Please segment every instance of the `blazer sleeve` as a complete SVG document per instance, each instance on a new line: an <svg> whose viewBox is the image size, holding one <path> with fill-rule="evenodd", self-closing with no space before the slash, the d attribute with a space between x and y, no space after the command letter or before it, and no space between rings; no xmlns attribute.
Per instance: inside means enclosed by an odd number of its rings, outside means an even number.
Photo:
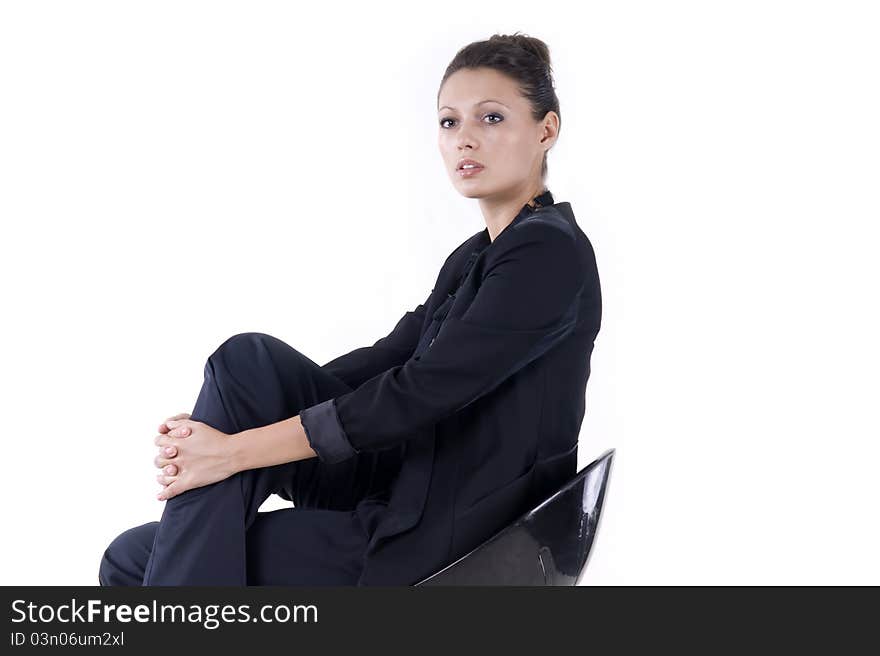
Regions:
<svg viewBox="0 0 880 656"><path fill-rule="evenodd" d="M361 347L340 356L323 365L322 369L344 381L350 387L355 389L367 380L395 366L404 364L411 356L418 344L430 296L427 299L412 310L405 313L389 334L381 338L371 346Z"/></svg>
<svg viewBox="0 0 880 656"><path fill-rule="evenodd" d="M467 310L459 319L448 315L432 346L418 358L412 358L369 380L355 390L300 411L300 418L311 447L322 461L332 463L350 458L362 451L382 449L419 434L417 430L453 414L489 392L528 363L536 359L569 334L576 324L579 297L584 287L584 274L573 235L548 222L534 221L515 225L503 231L488 250L480 286Z"/></svg>

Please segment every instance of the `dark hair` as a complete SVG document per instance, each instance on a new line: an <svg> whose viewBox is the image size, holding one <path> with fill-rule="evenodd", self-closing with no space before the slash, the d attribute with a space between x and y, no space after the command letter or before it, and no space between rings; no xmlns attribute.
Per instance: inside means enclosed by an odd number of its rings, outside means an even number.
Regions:
<svg viewBox="0 0 880 656"><path fill-rule="evenodd" d="M516 32L512 35L493 34L488 40L472 42L458 51L445 71L438 90L438 105L440 90L450 75L463 68L472 69L483 67L491 68L509 76L517 82L523 96L531 103L533 120L541 121L551 109L559 115L561 128L561 117L558 100L553 83L551 60L548 47L542 40ZM545 152L541 171L542 179L547 175L547 153Z"/></svg>

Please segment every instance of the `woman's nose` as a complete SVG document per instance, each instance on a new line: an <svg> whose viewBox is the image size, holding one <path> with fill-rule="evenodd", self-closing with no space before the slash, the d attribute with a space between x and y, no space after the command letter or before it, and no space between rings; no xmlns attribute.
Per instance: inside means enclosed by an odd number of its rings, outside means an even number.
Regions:
<svg viewBox="0 0 880 656"><path fill-rule="evenodd" d="M476 143L473 139L467 138L459 138L458 144L458 149L459 153L463 156L467 155L476 147Z"/></svg>
<svg viewBox="0 0 880 656"><path fill-rule="evenodd" d="M460 151L465 148L469 148L473 149L477 144L470 127L462 126L459 130L457 136L457 146Z"/></svg>

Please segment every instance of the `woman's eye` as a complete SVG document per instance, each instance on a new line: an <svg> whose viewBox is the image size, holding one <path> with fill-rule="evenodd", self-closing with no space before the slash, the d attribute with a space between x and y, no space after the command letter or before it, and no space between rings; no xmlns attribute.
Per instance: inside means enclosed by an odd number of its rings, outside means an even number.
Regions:
<svg viewBox="0 0 880 656"><path fill-rule="evenodd" d="M499 114L495 113L489 113L484 118L494 117L500 120L489 121L490 124L495 124L502 121L504 117ZM445 128L447 127L446 123L450 121L454 122L456 119L449 118L445 118L440 120L440 127Z"/></svg>

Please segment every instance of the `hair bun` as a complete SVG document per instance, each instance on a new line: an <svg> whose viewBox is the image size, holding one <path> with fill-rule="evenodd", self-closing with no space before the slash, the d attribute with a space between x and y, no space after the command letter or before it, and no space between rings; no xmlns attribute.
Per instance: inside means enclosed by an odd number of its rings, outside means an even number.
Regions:
<svg viewBox="0 0 880 656"><path fill-rule="evenodd" d="M513 44L527 51L541 60L544 64L548 71L552 69L551 60L549 49L545 42L540 39L517 32L511 35L497 34L490 37L489 41L499 41Z"/></svg>

